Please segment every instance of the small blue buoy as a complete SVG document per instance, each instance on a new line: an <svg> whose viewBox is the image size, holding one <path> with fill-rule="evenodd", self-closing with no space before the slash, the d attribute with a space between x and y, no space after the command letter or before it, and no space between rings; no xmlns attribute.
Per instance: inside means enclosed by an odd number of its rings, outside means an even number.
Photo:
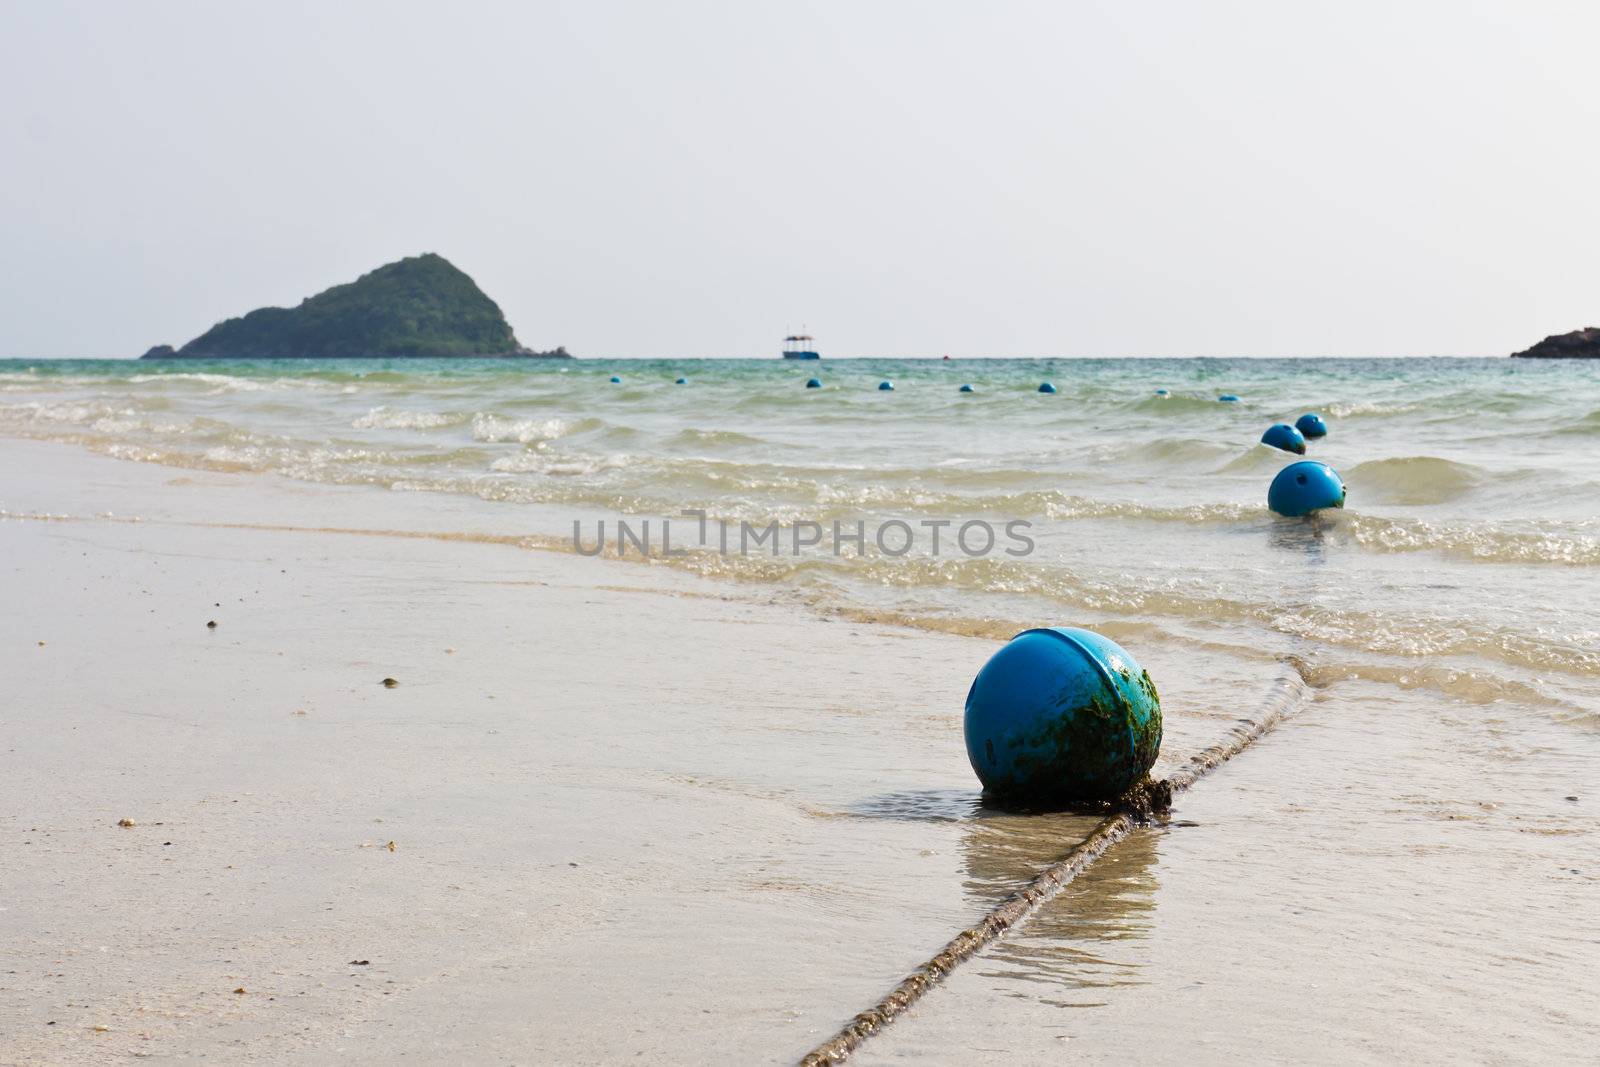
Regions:
<svg viewBox="0 0 1600 1067"><path fill-rule="evenodd" d="M1230 403L1234 403L1239 401L1239 396L1232 394L1223 394L1218 397L1219 402Z"/></svg>
<svg viewBox="0 0 1600 1067"><path fill-rule="evenodd" d="M674 384L681 385L685 385L689 383L686 377L678 377Z"/></svg>
<svg viewBox="0 0 1600 1067"><path fill-rule="evenodd" d="M1262 444L1304 456L1306 449L1305 437L1296 428L1283 423L1278 423L1270 426L1263 434L1260 440Z"/></svg>
<svg viewBox="0 0 1600 1067"><path fill-rule="evenodd" d="M973 393L974 389L972 385L968 384L962 384L958 391L961 393Z"/></svg>
<svg viewBox="0 0 1600 1067"><path fill-rule="evenodd" d="M1273 512L1290 517L1304 516L1316 510L1345 507L1346 488L1339 475L1327 464L1317 461L1304 460L1285 466L1273 480L1268 491L1268 506Z"/></svg>
<svg viewBox="0 0 1600 1067"><path fill-rule="evenodd" d="M820 379L814 377L807 380L806 384L806 388L811 389L822 388L822 383Z"/></svg>
<svg viewBox="0 0 1600 1067"><path fill-rule="evenodd" d="M621 382L621 378L617 376L613 376L609 379L611 383L617 384Z"/></svg>
<svg viewBox="0 0 1600 1067"><path fill-rule="evenodd" d="M1328 432L1326 424L1321 416L1315 413L1305 413L1296 421L1295 426L1305 438L1312 439L1324 437Z"/></svg>
<svg viewBox="0 0 1600 1067"><path fill-rule="evenodd" d="M978 673L965 705L964 734L969 759L988 797L1041 803L1112 799L1122 794L1149 772L1158 754L1162 733L1159 697L1148 675L1122 647L1093 631L1063 627L1023 631L996 652Z"/></svg>
<svg viewBox="0 0 1600 1067"><path fill-rule="evenodd" d="M1155 390L1155 395L1160 396L1165 396L1169 395L1169 390L1164 388L1159 388Z"/></svg>
<svg viewBox="0 0 1600 1067"><path fill-rule="evenodd" d="M878 390L883 391L893 391L895 387L892 382L888 380L884 380L879 383Z"/></svg>
<svg viewBox="0 0 1600 1067"><path fill-rule="evenodd" d="M1050 381L1045 381L1040 384L1037 391L1041 393L1053 394L1057 392L1056 387Z"/></svg>

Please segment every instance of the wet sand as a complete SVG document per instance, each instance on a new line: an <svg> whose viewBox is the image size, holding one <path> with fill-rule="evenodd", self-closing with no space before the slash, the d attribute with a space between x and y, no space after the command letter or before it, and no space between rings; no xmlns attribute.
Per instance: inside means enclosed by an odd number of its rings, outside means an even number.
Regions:
<svg viewBox="0 0 1600 1067"><path fill-rule="evenodd" d="M780 589L734 588L671 570L517 547L514 510L415 495L123 463L44 443L0 442L0 568L7 604L0 616L0 835L5 851L0 1062L63 1063L137 1056L176 1062L792 1062L1090 829L1094 818L983 813L959 737L961 698L993 642L851 622L803 607ZM1541 758L1540 722L1393 720L1377 691L1354 723L1317 704L1184 798L1175 827L1139 832L1025 928L972 962L859 1055L861 1062L1037 1059L1081 1051L1093 1059L1214 1060L1232 1057L1577 1058L1593 1044L1600 943L1588 918L1600 880L1591 813L1594 761ZM1164 692L1167 767L1217 738L1278 670L1157 643L1140 653ZM1482 748L1482 765L1453 751L1442 780L1396 780L1444 744Z"/></svg>

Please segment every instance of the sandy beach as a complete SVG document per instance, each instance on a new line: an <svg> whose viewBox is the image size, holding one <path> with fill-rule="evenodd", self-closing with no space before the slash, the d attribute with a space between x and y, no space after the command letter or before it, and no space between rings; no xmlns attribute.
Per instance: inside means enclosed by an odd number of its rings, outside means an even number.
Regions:
<svg viewBox="0 0 1600 1067"><path fill-rule="evenodd" d="M0 1060L24 1065L144 1057L175 1062L791 1062L1092 827L1092 816L1008 816L982 811L960 742L961 695L995 642L863 623L667 569L521 547L504 518L426 497L118 462L61 445L10 441L1 446L5 612L0 615L0 665L9 693L0 727L6 965L0 977ZM1592 763L1488 757L1539 750L1545 724L1476 719L1394 726L1377 691L1357 721L1328 722L1316 702L1181 804L1173 824L1141 831L1013 939L973 962L866 1050L860 1062L1139 1056L1163 1062L1251 1053L1305 1059L1447 1059L1470 1047L1491 1061L1569 1057L1594 1037L1592 966L1600 949L1583 914L1597 881L1595 845L1566 796L1592 780ZM1220 735L1282 668L1221 682L1157 650L1148 662L1168 706L1164 768ZM1414 771L1439 744L1482 747L1484 779L1417 780ZM1374 731L1395 745L1392 759L1371 758Z"/></svg>
<svg viewBox="0 0 1600 1067"><path fill-rule="evenodd" d="M1189 1067L1600 1064L1600 310L1593 270L1600 5L1418 0L1408 4L788 3L0 3L0 673L0 1067L141 1063L286 1067L670 1064Z"/></svg>

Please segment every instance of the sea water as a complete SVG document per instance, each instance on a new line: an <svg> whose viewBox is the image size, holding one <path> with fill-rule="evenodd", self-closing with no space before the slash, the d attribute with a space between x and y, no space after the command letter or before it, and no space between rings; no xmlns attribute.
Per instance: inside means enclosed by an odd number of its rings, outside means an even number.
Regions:
<svg viewBox="0 0 1600 1067"><path fill-rule="evenodd" d="M1314 683L1355 677L1475 703L1512 702L1593 731L1600 721L1600 363L1441 359L1186 360L726 361L0 362L0 434L66 440L124 459L482 499L509 529L544 535L548 543L595 543L599 524L674 520L677 545L699 548L699 510L713 523L785 524L781 551L696 551L673 562L733 581L777 584L818 604L913 625L1002 637L1030 625L1070 622L1153 639L1192 640L1248 658L1295 656ZM1274 517L1264 506L1270 478L1295 456L1257 444L1264 428L1313 410L1329 420L1330 436L1310 442L1307 456L1333 464L1350 487L1347 509L1305 522ZM794 555L790 525L867 529L866 550L832 541ZM975 519L1002 531L996 550L974 556L952 542L956 527ZM913 530L911 550L897 557L880 550L872 533L894 519ZM1033 551L1019 558L1003 532L1007 522L1024 522ZM937 552L929 540L939 519L951 521Z"/></svg>

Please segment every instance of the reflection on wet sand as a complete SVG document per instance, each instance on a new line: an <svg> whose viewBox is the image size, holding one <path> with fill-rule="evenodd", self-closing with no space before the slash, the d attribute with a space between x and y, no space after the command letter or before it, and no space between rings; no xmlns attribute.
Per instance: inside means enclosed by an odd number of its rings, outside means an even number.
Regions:
<svg viewBox="0 0 1600 1067"><path fill-rule="evenodd" d="M979 966L989 975L1021 981L1012 995L1034 996L1044 1003L1067 1007L1093 1006L1097 1002L1067 999L1074 991L1143 983L1138 973L1146 961L1122 943L1142 941L1151 927L1157 881L1154 870L1157 838L1166 828L1141 827L1103 855L1060 894L986 951ZM1103 819L1103 814L1062 812L1022 814L985 807L977 790L929 790L886 794L865 800L849 808L851 815L866 818L959 823L965 891L977 909L987 912L1006 900L1085 839Z"/></svg>
<svg viewBox="0 0 1600 1067"><path fill-rule="evenodd" d="M1016 997L1031 997L1062 1008L1092 1008L1102 1001L1071 998L1078 990L1105 989L1111 985L1143 985L1142 970L1149 959L1134 942L1146 941L1155 913L1155 841L1158 831L1143 826L1115 845L1010 935L994 943L979 964L984 974L1021 981L1010 993ZM985 897L1014 859L1013 851L988 851L995 843L971 835L967 839L968 890Z"/></svg>
<svg viewBox="0 0 1600 1067"><path fill-rule="evenodd" d="M1006 977L1020 982L1011 995L1035 997L1044 1003L1067 1007L1095 1007L1099 1001L1070 999L1074 991L1144 983L1139 973L1148 960L1130 943L1144 941L1152 924L1157 884L1155 869L1157 828L1140 827L1108 851L1010 935L992 944L977 965L990 977ZM1008 895L1088 833L1097 820L1093 817L1061 814L974 819L965 829L962 840L968 893L986 908Z"/></svg>

